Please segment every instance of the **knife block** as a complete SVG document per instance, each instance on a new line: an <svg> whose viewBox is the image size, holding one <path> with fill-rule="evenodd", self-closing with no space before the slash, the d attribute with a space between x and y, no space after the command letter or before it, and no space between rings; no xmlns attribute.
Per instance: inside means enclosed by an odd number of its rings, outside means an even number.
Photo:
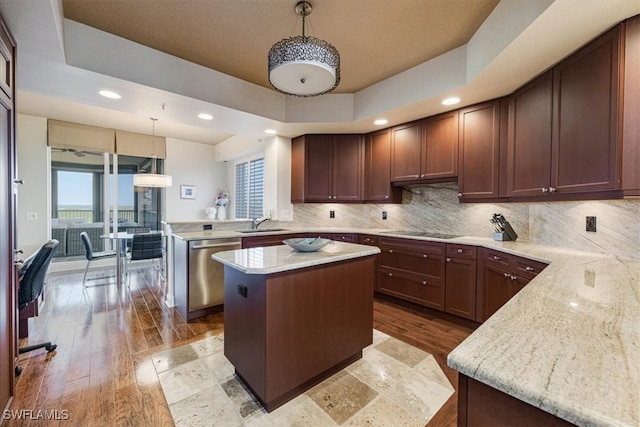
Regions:
<svg viewBox="0 0 640 427"><path fill-rule="evenodd" d="M502 224L503 231L499 232L493 232L493 239L496 241L515 241L518 237L516 233L511 226L508 221L505 221L503 225Z"/></svg>

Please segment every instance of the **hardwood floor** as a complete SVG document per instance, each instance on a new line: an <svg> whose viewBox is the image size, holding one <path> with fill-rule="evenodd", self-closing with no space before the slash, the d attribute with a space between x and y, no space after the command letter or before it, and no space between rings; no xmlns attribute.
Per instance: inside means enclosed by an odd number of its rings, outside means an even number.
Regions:
<svg viewBox="0 0 640 427"><path fill-rule="evenodd" d="M105 286L82 288L82 273L51 273L48 279L44 308L39 317L29 320L29 338L21 340L20 346L50 340L58 344L57 351L48 355L44 349L21 355L21 366L25 369L17 381L16 396L10 409L31 419L5 419L2 426L55 426L76 425L89 426L172 426L173 422L150 356L158 351L182 345L223 332L223 314L216 314L186 323L175 309L164 305L164 285L153 267L133 271L129 287ZM374 328L433 354L452 384L457 388L457 373L446 366L446 354L467 336L471 330L400 307L388 301L376 300L374 304ZM428 426L456 426L457 397L455 393ZM53 417L59 420L35 419L36 415ZM96 275L110 274L97 271Z"/></svg>

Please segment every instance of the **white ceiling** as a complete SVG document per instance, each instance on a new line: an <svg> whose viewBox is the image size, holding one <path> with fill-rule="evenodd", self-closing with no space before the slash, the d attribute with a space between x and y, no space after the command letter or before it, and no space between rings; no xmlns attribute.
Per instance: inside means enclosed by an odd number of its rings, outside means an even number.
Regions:
<svg viewBox="0 0 640 427"><path fill-rule="evenodd" d="M495 6L495 0L349 0L316 0L311 18L313 34L334 44L341 53L342 81L334 93L312 98L288 97L269 88L266 79L266 55L271 44L301 32L293 10L296 0L199 0L0 0L0 11L18 42L17 112L150 134L150 116L159 117L155 133L169 137L211 144L268 138L263 131L270 127L287 138L310 132L367 132L377 129L372 120L384 116L392 125L507 94L621 20L640 13L640 0L502 0ZM100 97L96 91L111 88L124 96L116 101ZM463 102L455 107L444 107L439 102L448 95L458 95ZM195 116L202 111L214 115L213 121L203 121ZM65 18L65 13L77 20L82 20L114 34Z"/></svg>

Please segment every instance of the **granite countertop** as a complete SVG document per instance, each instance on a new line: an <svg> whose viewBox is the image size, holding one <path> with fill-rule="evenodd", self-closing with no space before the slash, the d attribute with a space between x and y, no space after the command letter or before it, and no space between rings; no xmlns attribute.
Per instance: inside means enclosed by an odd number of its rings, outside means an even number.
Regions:
<svg viewBox="0 0 640 427"><path fill-rule="evenodd" d="M555 250L532 245L528 248L520 244L516 253L544 258L552 262L537 277L448 355L448 365L468 376L577 425L589 425L640 426L640 262L574 251Z"/></svg>
<svg viewBox="0 0 640 427"><path fill-rule="evenodd" d="M362 229L352 230L289 229L280 233L307 232L351 232L471 245L490 248L548 263L547 267L522 290L448 355L448 364L461 373L577 425L640 426L640 261L522 242L498 242L488 238L465 236L446 239L408 235L381 230ZM215 237L248 236L253 234L214 231ZM292 250L280 246L285 256Z"/></svg>
<svg viewBox="0 0 640 427"><path fill-rule="evenodd" d="M243 249L218 252L211 255L213 259L242 272L246 274L269 274L325 264L373 255L381 252L378 247L339 242L333 242L315 252L299 252L285 245Z"/></svg>

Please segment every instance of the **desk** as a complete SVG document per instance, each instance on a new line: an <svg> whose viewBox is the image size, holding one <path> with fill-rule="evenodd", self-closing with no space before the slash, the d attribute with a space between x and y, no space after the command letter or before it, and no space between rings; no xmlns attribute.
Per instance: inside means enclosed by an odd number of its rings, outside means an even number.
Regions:
<svg viewBox="0 0 640 427"><path fill-rule="evenodd" d="M116 281L117 285L121 285L122 281L122 259L125 255L122 251L123 246L123 242L125 242L132 239L135 234L134 233L130 233L126 232L109 233L101 236L101 238L109 240L115 240L116 242L115 248L117 261L116 264ZM161 233L164 238L164 233L161 231L153 231L153 230L148 233ZM126 244L125 247L126 252Z"/></svg>

